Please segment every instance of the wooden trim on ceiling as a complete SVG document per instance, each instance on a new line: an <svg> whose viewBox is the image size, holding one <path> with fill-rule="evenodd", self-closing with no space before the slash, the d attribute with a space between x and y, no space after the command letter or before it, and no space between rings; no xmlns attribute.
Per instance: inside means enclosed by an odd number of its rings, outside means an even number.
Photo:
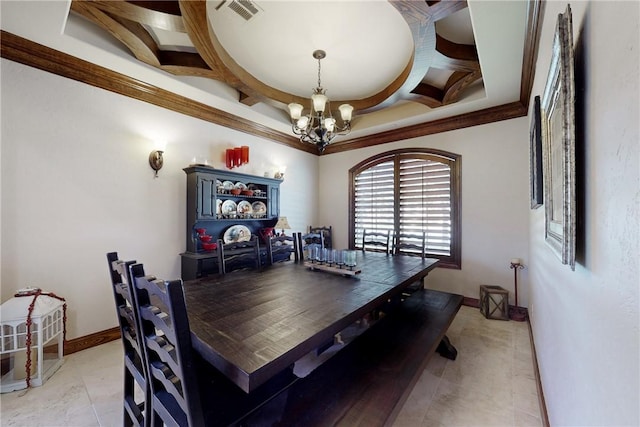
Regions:
<svg viewBox="0 0 640 427"><path fill-rule="evenodd" d="M320 156L314 145L301 143L295 136L271 129L265 126L121 74L4 31L0 31L0 57L7 59L136 99L180 113L285 145L289 147ZM534 0L529 3L520 97L519 101L439 120L422 123L362 137L345 140L328 145L323 154L337 153L484 124L525 116L528 112L528 104L532 88L541 29L544 0Z"/></svg>
<svg viewBox="0 0 640 427"><path fill-rule="evenodd" d="M330 144L326 148L324 153L327 154L347 151L402 140L464 128L479 125L525 116L527 115L527 109L519 102L513 102L511 103L474 112L405 127L380 133L373 135L350 139L345 141Z"/></svg>
<svg viewBox="0 0 640 427"><path fill-rule="evenodd" d="M80 59L7 32L1 30L0 35L2 42L0 46L0 57L49 72L119 94L209 122L286 145L290 147L311 153L316 154L316 148L308 144L301 144L298 139L293 136L274 130L262 125L152 85Z"/></svg>

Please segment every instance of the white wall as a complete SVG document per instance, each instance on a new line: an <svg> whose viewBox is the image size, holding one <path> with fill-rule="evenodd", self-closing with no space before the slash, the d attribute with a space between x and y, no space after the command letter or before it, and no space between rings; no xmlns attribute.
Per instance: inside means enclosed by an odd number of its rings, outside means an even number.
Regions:
<svg viewBox="0 0 640 427"><path fill-rule="evenodd" d="M528 251L529 169L528 163L529 141L529 128L526 118L521 118L378 146L320 157L320 198L319 223L334 227L334 241L336 247L347 247L349 169L366 158L381 152L410 147L438 149L460 154L462 167L462 270L439 269L431 273L426 283L431 288L457 293L478 299L479 286L483 284L499 285L511 291L513 299L514 284L513 271L509 267L511 258L521 258L528 265ZM528 302L528 269L519 270L518 283L519 305L526 306Z"/></svg>
<svg viewBox="0 0 640 427"><path fill-rule="evenodd" d="M639 39L640 6L638 2L572 2L574 43L577 51L584 51L584 65L577 61L576 70L585 69L585 86L576 88L585 105L584 138L576 141L577 153L583 152L585 161L583 227L578 227L586 246L580 250L575 272L560 263L544 241L544 208L531 211L529 221L530 237L530 312L538 359L550 422L552 426L640 426L639 404L639 327L640 249L640 208L639 93ZM533 95L542 94L549 68L556 16L565 10L567 2L547 2Z"/></svg>
<svg viewBox="0 0 640 427"><path fill-rule="evenodd" d="M208 158L217 167L223 167L222 158L226 147L250 145L250 164L242 167L242 171L259 175L283 165L287 166L285 180L281 186L281 214L287 216L295 232L316 220L318 161L316 156L186 116L2 59L1 92L2 111L1 204L1 280L2 302L11 297L16 289L35 285L65 298L68 304L67 338L71 339L117 326L105 254L116 249L123 258L143 261L148 272L167 279L180 277L180 253L185 250L185 175L182 170L196 157ZM155 138L167 140L164 166L155 180L148 164L148 156Z"/></svg>

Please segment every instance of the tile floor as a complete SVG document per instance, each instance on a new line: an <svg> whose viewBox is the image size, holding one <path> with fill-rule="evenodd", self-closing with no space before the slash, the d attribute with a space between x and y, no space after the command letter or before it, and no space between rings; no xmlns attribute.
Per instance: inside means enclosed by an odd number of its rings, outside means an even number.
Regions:
<svg viewBox="0 0 640 427"><path fill-rule="evenodd" d="M434 355L412 392L395 422L394 427L439 426L542 426L539 407L527 324L522 322L486 320L476 308L462 307L447 334L458 351L458 357L454 362ZM38 426L120 426L122 422L121 387L123 366L120 340L109 343L67 356L63 365L43 386L0 395L0 425L4 427L15 426L33 427Z"/></svg>

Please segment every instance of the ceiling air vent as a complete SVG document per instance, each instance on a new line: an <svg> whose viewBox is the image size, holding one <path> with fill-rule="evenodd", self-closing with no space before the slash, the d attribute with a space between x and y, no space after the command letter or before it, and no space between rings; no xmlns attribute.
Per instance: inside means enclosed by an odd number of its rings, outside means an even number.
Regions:
<svg viewBox="0 0 640 427"><path fill-rule="evenodd" d="M259 10L253 2L249 0L234 0L229 4L229 8L231 9L247 21L253 18L259 11Z"/></svg>

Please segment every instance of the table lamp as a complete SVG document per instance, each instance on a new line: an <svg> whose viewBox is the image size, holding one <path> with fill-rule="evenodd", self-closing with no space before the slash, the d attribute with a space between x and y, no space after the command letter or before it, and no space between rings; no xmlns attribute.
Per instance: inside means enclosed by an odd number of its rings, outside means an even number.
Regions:
<svg viewBox="0 0 640 427"><path fill-rule="evenodd" d="M284 237L285 233L284 230L287 229L291 229L291 228L286 217L279 217L277 222L275 226L273 227L276 229L281 229L282 231L280 235Z"/></svg>

